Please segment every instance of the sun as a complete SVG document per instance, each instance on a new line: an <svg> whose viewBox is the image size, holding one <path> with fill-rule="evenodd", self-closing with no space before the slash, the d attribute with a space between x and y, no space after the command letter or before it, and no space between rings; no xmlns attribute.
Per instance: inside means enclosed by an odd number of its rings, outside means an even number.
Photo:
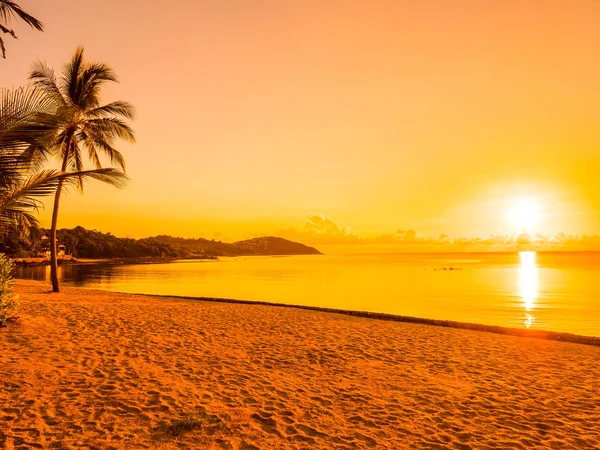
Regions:
<svg viewBox="0 0 600 450"><path fill-rule="evenodd" d="M516 199L511 205L509 212L509 220L518 228L525 231L532 232L534 228L540 221L542 217L539 202L534 197L521 197Z"/></svg>

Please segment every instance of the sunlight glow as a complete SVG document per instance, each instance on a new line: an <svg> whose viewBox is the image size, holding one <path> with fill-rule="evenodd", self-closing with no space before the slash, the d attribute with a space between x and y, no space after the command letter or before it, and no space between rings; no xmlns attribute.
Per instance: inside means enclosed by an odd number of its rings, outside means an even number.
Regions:
<svg viewBox="0 0 600 450"><path fill-rule="evenodd" d="M540 211L539 203L534 198L528 197L524 197L516 200L512 205L509 212L509 217L512 223L521 230L525 230L531 232L533 228L539 223L542 217Z"/></svg>
<svg viewBox="0 0 600 450"><path fill-rule="evenodd" d="M527 313L525 314L526 320L525 318L524 324L526 328L530 328L532 325L534 321L534 317L531 314Z"/></svg>
<svg viewBox="0 0 600 450"><path fill-rule="evenodd" d="M522 297L524 305L526 311L524 324L526 328L530 328L534 320L534 318L530 311L534 308L538 292L538 278L536 262L536 253L534 252L528 251L519 253L520 258L519 281L519 295Z"/></svg>

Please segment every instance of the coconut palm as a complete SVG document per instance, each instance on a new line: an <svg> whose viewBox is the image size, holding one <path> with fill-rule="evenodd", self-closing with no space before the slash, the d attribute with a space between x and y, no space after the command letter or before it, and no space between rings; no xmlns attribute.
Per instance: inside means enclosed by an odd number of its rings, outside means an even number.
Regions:
<svg viewBox="0 0 600 450"><path fill-rule="evenodd" d="M41 206L39 197L54 194L60 182L71 185L83 178L91 178L115 183L119 185L123 184L125 177L121 172L111 168L74 173L66 173L55 170L38 170L45 161L48 149L56 138L59 123L55 105L40 89L28 88L0 91L0 232L16 226L24 238L28 237L30 230L37 228L38 222L33 213Z"/></svg>
<svg viewBox="0 0 600 450"><path fill-rule="evenodd" d="M34 223L35 218L27 214L38 205L29 195L20 195L20 190L27 174L31 174L43 161L43 150L47 144L53 141L53 132L56 124L53 103L45 99L40 90L23 88L11 90L0 90L0 220L4 225L17 221ZM34 181L34 186L39 185L40 179Z"/></svg>
<svg viewBox="0 0 600 450"><path fill-rule="evenodd" d="M39 20L22 10L20 6L14 2L9 0L0 0L0 32L3 34L10 34L13 38L17 37L13 29L9 28L9 25L12 19L18 18L35 29L43 32L43 25ZM0 33L0 50L3 58L6 58L4 42Z"/></svg>
<svg viewBox="0 0 600 450"><path fill-rule="evenodd" d="M55 140L51 147L52 152L61 159L61 172L79 173L83 171L83 158L85 153L96 169L102 169L99 154L103 153L110 158L111 163L125 171L125 162L123 156L114 146L115 140L120 139L135 143L134 133L125 120L133 118L133 107L127 102L117 101L103 105L100 102L100 90L108 82L117 82L116 75L110 67L102 63L85 62L83 48L78 48L70 62L65 66L62 75L57 78L51 68L40 62L35 64L30 76L35 86L42 90L48 99L56 103L59 123ZM57 272L56 234L59 206L63 184L60 180L55 195L51 227L51 278L54 293L59 291ZM83 187L83 178L77 178L77 185L81 191Z"/></svg>

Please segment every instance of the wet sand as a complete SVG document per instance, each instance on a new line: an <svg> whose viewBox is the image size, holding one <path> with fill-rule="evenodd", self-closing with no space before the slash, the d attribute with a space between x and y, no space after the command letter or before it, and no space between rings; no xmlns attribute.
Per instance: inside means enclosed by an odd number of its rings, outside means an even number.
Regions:
<svg viewBox="0 0 600 450"><path fill-rule="evenodd" d="M72 448L123 449L140 448L259 449L478 448L532 448L583 449L600 447L600 347L419 324L377 320L325 312L271 306L172 299L67 288L60 294L50 294L46 285L19 281L16 286L21 298L21 322L0 331L0 448Z"/></svg>

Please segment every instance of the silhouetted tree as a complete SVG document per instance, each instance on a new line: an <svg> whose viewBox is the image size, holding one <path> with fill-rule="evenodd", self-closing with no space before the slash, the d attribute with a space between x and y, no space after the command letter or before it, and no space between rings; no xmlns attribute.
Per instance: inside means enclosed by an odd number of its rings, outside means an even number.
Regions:
<svg viewBox="0 0 600 450"><path fill-rule="evenodd" d="M55 103L48 99L40 89L25 88L0 91L0 233L14 228L21 233L21 237L27 239L31 233L38 225L34 212L40 205L38 197L54 194L61 181L70 184L82 178L98 178L102 180L108 177L121 177L120 172L110 169L93 170L74 174L69 174L54 170L40 170L49 147L55 140L58 122Z"/></svg>
<svg viewBox="0 0 600 450"><path fill-rule="evenodd" d="M41 89L47 97L57 104L57 116L59 120L55 142L51 146L52 152L62 160L61 171L74 173L83 171L83 150L97 169L102 168L99 156L100 152L106 154L114 164L125 170L124 157L113 146L116 139L120 138L131 142L135 142L134 133L124 119L133 119L133 108L128 102L118 101L104 105L100 105L100 90L106 82L117 82L116 75L110 67L102 63L90 63L84 61L83 48L78 48L70 62L65 66L62 76L57 79L53 70L41 62L36 63L29 77L34 81L34 85ZM59 292L57 269L56 232L60 198L63 185L60 181L55 194L52 218L50 242L51 246L51 279L54 292ZM123 179L107 178L102 181L116 185L122 185ZM77 184L81 191L83 187L83 178L79 178Z"/></svg>

